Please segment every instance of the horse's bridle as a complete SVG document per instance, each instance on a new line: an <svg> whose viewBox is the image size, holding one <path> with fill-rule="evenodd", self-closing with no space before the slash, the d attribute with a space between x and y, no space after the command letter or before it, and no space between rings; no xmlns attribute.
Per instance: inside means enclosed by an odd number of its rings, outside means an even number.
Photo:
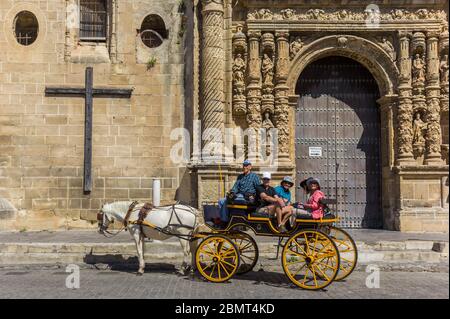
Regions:
<svg viewBox="0 0 450 319"><path fill-rule="evenodd" d="M117 235L125 229L125 227L123 227L116 232L112 232L108 231L108 226L105 226L105 221L107 218L106 214L102 211L101 212L97 214L97 218L99 227L99 233L103 235L108 238L109 238L113 237Z"/></svg>

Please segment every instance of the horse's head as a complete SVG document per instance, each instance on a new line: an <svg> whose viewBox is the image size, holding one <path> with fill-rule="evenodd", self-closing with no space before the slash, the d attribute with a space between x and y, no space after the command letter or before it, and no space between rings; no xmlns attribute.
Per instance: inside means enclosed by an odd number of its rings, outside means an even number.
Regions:
<svg viewBox="0 0 450 319"><path fill-rule="evenodd" d="M104 232L108 229L109 225L113 223L114 222L114 218L110 215L108 209L109 205L108 204L104 204L101 209L97 216L98 225L99 229L98 230L100 234L104 234Z"/></svg>

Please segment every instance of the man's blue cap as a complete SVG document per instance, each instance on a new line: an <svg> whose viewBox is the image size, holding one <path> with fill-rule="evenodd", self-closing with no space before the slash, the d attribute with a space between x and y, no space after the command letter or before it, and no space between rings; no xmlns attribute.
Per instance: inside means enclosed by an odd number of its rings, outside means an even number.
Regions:
<svg viewBox="0 0 450 319"><path fill-rule="evenodd" d="M251 162L248 160L246 160L243 162L243 166L246 166L251 165Z"/></svg>

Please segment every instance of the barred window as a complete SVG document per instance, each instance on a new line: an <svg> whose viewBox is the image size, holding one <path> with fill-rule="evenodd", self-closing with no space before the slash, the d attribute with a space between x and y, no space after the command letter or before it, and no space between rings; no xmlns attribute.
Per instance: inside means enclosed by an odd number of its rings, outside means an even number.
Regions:
<svg viewBox="0 0 450 319"><path fill-rule="evenodd" d="M15 36L18 42L22 45L26 46L30 45L35 42L37 38L39 29L38 21L35 15L28 11L22 11L17 14L15 18L14 25Z"/></svg>
<svg viewBox="0 0 450 319"><path fill-rule="evenodd" d="M80 40L85 41L106 41L107 34L108 20L108 11L107 0L80 0Z"/></svg>
<svg viewBox="0 0 450 319"><path fill-rule="evenodd" d="M168 36L168 32L165 25L164 20L158 15L150 14L143 21L141 26L140 33L142 41L146 46L150 48L154 48L160 46L163 42Z"/></svg>

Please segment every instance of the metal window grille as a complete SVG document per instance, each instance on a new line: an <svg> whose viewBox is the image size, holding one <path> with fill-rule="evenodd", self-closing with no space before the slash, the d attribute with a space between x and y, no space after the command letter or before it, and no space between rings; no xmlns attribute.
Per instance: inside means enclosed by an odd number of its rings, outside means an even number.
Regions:
<svg viewBox="0 0 450 319"><path fill-rule="evenodd" d="M161 36L156 32L152 30L146 30L141 33L141 37L143 42L146 46L150 48L154 48L159 46L162 44L163 40Z"/></svg>
<svg viewBox="0 0 450 319"><path fill-rule="evenodd" d="M89 41L106 41L107 34L108 18L108 13L107 0L80 0L80 40Z"/></svg>
<svg viewBox="0 0 450 319"><path fill-rule="evenodd" d="M141 30L140 30L142 42L149 48L154 48L160 46L165 38L166 40L168 36L168 32L165 26L164 20L158 15L151 14L145 18L141 26Z"/></svg>

